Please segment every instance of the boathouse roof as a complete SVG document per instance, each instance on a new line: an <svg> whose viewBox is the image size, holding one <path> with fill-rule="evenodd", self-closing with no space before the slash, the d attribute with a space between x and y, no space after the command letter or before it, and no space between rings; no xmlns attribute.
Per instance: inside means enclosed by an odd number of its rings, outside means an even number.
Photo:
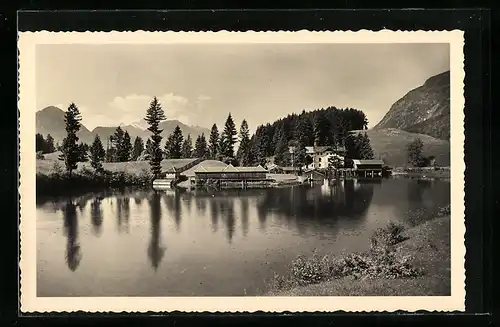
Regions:
<svg viewBox="0 0 500 327"><path fill-rule="evenodd" d="M230 164L224 167L216 166L218 167L211 166L213 167L205 167L205 166L201 164L194 171L195 175L197 173L228 173L251 172L267 172L267 170L260 165L255 167L234 167L234 166Z"/></svg>
<svg viewBox="0 0 500 327"><path fill-rule="evenodd" d="M354 159L353 162L357 165L384 165L384 163L382 160L376 159L366 160Z"/></svg>

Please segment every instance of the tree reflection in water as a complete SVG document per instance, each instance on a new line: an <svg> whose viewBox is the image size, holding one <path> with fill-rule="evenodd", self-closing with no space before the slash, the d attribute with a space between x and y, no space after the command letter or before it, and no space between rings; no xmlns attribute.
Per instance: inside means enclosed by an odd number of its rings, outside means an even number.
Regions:
<svg viewBox="0 0 500 327"><path fill-rule="evenodd" d="M244 197L243 196L240 200L241 214L241 220L243 236L247 236L248 235L249 225L249 215L248 210L249 212L249 207L248 198Z"/></svg>
<svg viewBox="0 0 500 327"><path fill-rule="evenodd" d="M116 209L118 230L120 233L123 232L129 233L130 206L130 199L129 195L121 191L119 195L117 195L116 200Z"/></svg>
<svg viewBox="0 0 500 327"><path fill-rule="evenodd" d="M64 228L65 234L67 238L67 242L65 254L66 260L68 267L71 271L75 271L78 267L81 261L82 257L81 248L78 242L78 226L76 205L73 203L73 199L69 198L67 201L63 210Z"/></svg>
<svg viewBox="0 0 500 327"><path fill-rule="evenodd" d="M103 217L101 205L102 197L98 196L95 196L91 203L91 218L92 230L93 234L97 236L101 236L102 232L102 229Z"/></svg>
<svg viewBox="0 0 500 327"><path fill-rule="evenodd" d="M151 237L150 242L148 248L148 255L152 267L155 271L157 270L166 250L166 249L161 243L160 227L161 219L161 195L157 192L153 192L149 199L150 211L150 215L151 227L150 225Z"/></svg>

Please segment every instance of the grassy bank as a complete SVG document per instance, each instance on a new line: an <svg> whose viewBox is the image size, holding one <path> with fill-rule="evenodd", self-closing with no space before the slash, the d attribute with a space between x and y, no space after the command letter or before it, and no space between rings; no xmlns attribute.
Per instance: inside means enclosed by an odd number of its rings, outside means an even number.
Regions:
<svg viewBox="0 0 500 327"><path fill-rule="evenodd" d="M441 295L445 296L450 294L451 281L450 264L450 221L449 208L444 208L437 217L413 228L406 230L400 225L391 223L385 228L377 230L371 238L371 248L364 253L351 253L335 256L321 256L314 254L310 257L300 257L292 263L288 276L280 276L276 275L270 283L269 295L288 296L433 296Z"/></svg>
<svg viewBox="0 0 500 327"><path fill-rule="evenodd" d="M100 189L118 188L134 186L145 186L151 184L151 175L148 169L144 169L110 170L105 167L103 172L98 173L87 165L80 165L77 170L73 171L71 178L59 162L42 160L45 169L39 169L39 163L37 160L36 189L37 194L52 195L66 194L71 191L79 192L84 191L90 191ZM46 167L47 163L51 163L51 167Z"/></svg>
<svg viewBox="0 0 500 327"><path fill-rule="evenodd" d="M427 178L446 179L450 179L450 167L431 167L413 168L397 167L392 170L392 174L395 176L403 176L411 178Z"/></svg>

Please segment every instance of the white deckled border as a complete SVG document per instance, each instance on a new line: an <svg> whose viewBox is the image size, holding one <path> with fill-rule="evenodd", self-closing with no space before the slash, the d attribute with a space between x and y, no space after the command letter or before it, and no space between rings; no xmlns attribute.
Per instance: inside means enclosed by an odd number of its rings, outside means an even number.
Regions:
<svg viewBox="0 0 500 327"><path fill-rule="evenodd" d="M464 153L464 77L463 32L458 30L448 31L392 31L386 30L375 32L365 30L357 31L312 32L304 30L296 32L226 32L144 32L25 32L19 33L18 45L19 51L19 84L20 184L19 191L21 200L20 223L20 270L21 312L70 312L75 311L98 312L169 312L173 311L196 312L253 312L257 311L274 312L330 312L338 310L356 312L383 311L465 311L465 263L464 174L465 170ZM102 297L42 298L36 296L36 230L35 185L36 166L35 153L35 44L66 44L70 43L89 44L106 44L219 43L450 43L451 122L450 126L451 168L451 296L421 297L115 297Z"/></svg>

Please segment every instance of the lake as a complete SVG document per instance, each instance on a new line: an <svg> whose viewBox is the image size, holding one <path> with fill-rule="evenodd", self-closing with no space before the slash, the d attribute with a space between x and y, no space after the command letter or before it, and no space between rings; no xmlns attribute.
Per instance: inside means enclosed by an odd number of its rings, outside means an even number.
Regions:
<svg viewBox="0 0 500 327"><path fill-rule="evenodd" d="M431 212L450 203L450 181L391 178L380 180L346 180L331 186L323 185L251 190L197 191L168 190L164 191L138 190L106 191L81 195L52 198L37 198L37 296L226 296L259 295L266 291L266 283L276 273L285 273L293 260L300 254L309 255L316 249L321 253L333 253L362 251L368 248L370 235L376 228L385 226L389 220L398 221L410 226L420 223L423 215L407 214L420 210Z"/></svg>

